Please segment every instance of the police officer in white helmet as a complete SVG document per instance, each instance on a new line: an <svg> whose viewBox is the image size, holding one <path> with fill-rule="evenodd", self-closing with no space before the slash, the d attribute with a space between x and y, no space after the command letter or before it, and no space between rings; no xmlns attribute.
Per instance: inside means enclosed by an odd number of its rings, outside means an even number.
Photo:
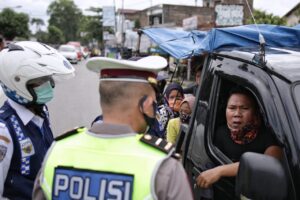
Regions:
<svg viewBox="0 0 300 200"><path fill-rule="evenodd" d="M35 177L41 166L44 157L53 140L53 135L50 126L47 108L45 104L53 98L54 81L55 77L74 77L74 69L70 63L52 47L36 42L24 41L10 44L0 52L0 83L4 92L8 99L0 109L0 199L6 198L11 199L31 199L33 186Z"/></svg>
<svg viewBox="0 0 300 200"><path fill-rule="evenodd" d="M156 98L155 87L157 72L167 66L167 61L159 56L150 56L134 61L99 57L90 59L87 63L88 69L100 74L100 98L103 115L103 121L92 125L91 129L80 128L69 132L56 139L49 150L41 169L41 173L37 178L33 196L34 200L45 199L104 199L120 199L129 200L154 199L165 200L169 199L176 200L188 200L193 198L188 180L184 170L180 162L172 157L174 150L171 143L168 143L161 138L146 134L147 126L151 126L155 120Z"/></svg>

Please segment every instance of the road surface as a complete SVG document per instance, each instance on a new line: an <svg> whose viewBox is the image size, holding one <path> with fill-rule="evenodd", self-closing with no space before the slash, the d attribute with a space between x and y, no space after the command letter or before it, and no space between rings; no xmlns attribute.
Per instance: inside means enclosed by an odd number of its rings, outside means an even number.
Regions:
<svg viewBox="0 0 300 200"><path fill-rule="evenodd" d="M79 63L75 65L76 73L75 77L69 80L58 82L56 84L54 92L54 99L48 103L51 124L54 136L57 136L61 134L78 126L86 126L90 127L90 125L94 118L101 113L100 103L98 89L99 83L98 74L88 71L85 66L86 60L84 60Z"/></svg>

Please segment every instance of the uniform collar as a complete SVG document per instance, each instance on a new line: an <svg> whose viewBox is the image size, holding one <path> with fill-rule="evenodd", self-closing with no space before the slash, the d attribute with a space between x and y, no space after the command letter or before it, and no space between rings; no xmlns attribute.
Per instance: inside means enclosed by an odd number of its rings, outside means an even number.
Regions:
<svg viewBox="0 0 300 200"><path fill-rule="evenodd" d="M102 122L100 123L94 123L90 129L88 130L91 132L97 134L118 135L129 134L135 133L130 126L126 125L116 124L111 124Z"/></svg>
<svg viewBox="0 0 300 200"><path fill-rule="evenodd" d="M39 116L36 115L31 111L24 106L17 103L10 99L8 99L8 102L12 108L16 111L17 115L19 116L22 121L24 125L26 125L31 121L32 121L40 128L41 128L43 123L44 119Z"/></svg>

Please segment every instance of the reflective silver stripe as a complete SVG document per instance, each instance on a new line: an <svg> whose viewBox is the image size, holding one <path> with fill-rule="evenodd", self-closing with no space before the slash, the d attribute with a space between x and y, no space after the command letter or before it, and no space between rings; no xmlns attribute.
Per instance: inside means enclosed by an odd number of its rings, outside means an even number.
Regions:
<svg viewBox="0 0 300 200"><path fill-rule="evenodd" d="M48 183L44 176L44 174L45 166L49 156L51 153L56 143L56 141L54 140L48 150L45 156L41 167L39 179L40 179L40 186L45 186L45 188L41 187L46 195L45 195L46 197L50 196L51 198L51 193L52 189L50 185ZM46 189L46 191L43 190Z"/></svg>
<svg viewBox="0 0 300 200"><path fill-rule="evenodd" d="M144 79L140 79L136 78L137 79L131 78L100 78L100 81L120 81L133 82L148 83L149 83L148 81Z"/></svg>

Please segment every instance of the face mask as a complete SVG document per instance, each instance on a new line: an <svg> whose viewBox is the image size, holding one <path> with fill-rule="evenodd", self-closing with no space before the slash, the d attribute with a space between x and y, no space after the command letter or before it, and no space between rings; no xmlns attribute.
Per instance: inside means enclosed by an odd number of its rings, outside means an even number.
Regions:
<svg viewBox="0 0 300 200"><path fill-rule="evenodd" d="M153 127L155 123L156 117L155 118L157 107L157 103L155 102L153 102L152 107L153 105L153 109L154 117L150 117L143 112L143 115L144 119L149 127ZM147 96L144 96L140 101L140 105L143 111L143 103L147 98Z"/></svg>
<svg viewBox="0 0 300 200"><path fill-rule="evenodd" d="M37 87L33 88L36 94L37 98L36 102L38 103L36 104L44 104L50 101L53 97L53 89L49 81L46 82L41 85Z"/></svg>
<svg viewBox="0 0 300 200"><path fill-rule="evenodd" d="M190 120L191 116L189 115L180 113L180 119L182 123L188 124Z"/></svg>

